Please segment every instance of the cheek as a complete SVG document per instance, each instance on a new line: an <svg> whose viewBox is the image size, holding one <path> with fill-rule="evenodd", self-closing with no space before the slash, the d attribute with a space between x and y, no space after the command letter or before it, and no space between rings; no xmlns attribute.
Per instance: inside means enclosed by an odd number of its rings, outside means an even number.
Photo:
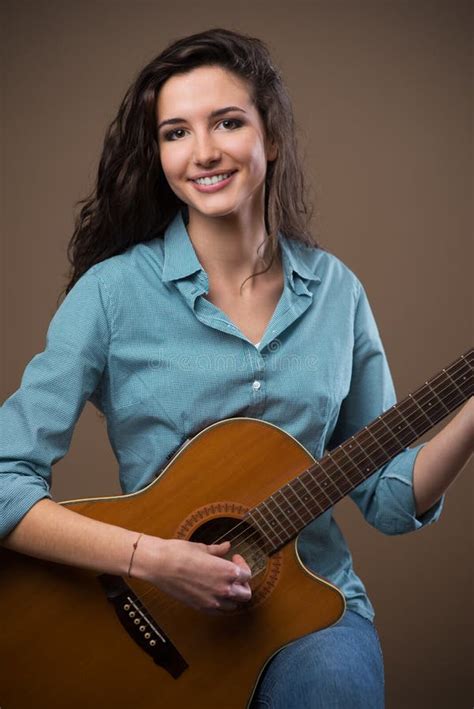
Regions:
<svg viewBox="0 0 474 709"><path fill-rule="evenodd" d="M251 166L252 172L255 176L260 178L265 175L267 167L267 163L263 144L257 143L252 146L249 153L249 163Z"/></svg>
<svg viewBox="0 0 474 709"><path fill-rule="evenodd" d="M163 170L168 181L176 180L180 177L186 164L184 150L179 148L181 146L171 146L164 144L160 149L160 159Z"/></svg>

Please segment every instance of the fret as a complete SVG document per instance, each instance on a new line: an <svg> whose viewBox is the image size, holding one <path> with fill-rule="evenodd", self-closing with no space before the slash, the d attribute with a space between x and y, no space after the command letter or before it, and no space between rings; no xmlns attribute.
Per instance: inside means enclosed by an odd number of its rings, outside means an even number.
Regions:
<svg viewBox="0 0 474 709"><path fill-rule="evenodd" d="M336 487L333 480L332 481L317 460L314 466L307 471L311 474L311 478L318 486L318 487L323 493L326 497L328 501L332 504L332 498L328 494L326 490L327 486L327 480L324 480L322 484L315 476L316 474L316 468L324 473L331 483Z"/></svg>
<svg viewBox="0 0 474 709"><path fill-rule="evenodd" d="M320 513L321 511L322 513L325 509L319 502L316 498L317 497L313 496L305 484L303 480L303 476L306 475L310 475L311 482L312 480L313 482L313 477L311 475L309 470L307 470L299 476L298 479L307 492L309 497L318 505Z"/></svg>
<svg viewBox="0 0 474 709"><path fill-rule="evenodd" d="M252 509L248 514L251 515L252 519L258 526L262 531L265 537L269 542L272 547L276 546L274 541L278 542L281 541L278 536L273 529L266 519L259 507L257 506ZM270 531L270 534L275 538L272 540L268 533L264 532L262 527L256 520L254 514L258 513L263 521L263 523L267 526Z"/></svg>
<svg viewBox="0 0 474 709"><path fill-rule="evenodd" d="M279 531L275 528L275 524L278 524L284 533L284 529L278 519L274 514L268 507L267 501L272 499L271 497L261 503L265 508L267 512L271 515L272 519L268 523L273 532L277 537L280 543L284 541L283 540L280 535Z"/></svg>
<svg viewBox="0 0 474 709"><path fill-rule="evenodd" d="M443 418L459 404L454 402L461 402L467 399L467 395L462 393L458 387L454 387L448 381L449 391L444 393L443 398L444 407L438 406L430 410L431 416L434 420L435 423ZM446 411L443 409L446 408Z"/></svg>
<svg viewBox="0 0 474 709"><path fill-rule="evenodd" d="M400 406L407 402L406 401L404 402L400 402L400 404L395 404L394 407L397 411L401 417L406 423L409 427L413 433L415 438L419 438L419 434L413 428L410 424L408 420L403 415L400 410Z"/></svg>
<svg viewBox="0 0 474 709"><path fill-rule="evenodd" d="M383 419L388 421L392 428L392 429L397 431L397 439L401 441L403 448L413 440L411 433L408 429L406 425L405 421L396 408L393 405L382 417ZM394 423L395 419L399 423ZM404 437L407 440L403 440Z"/></svg>
<svg viewBox="0 0 474 709"><path fill-rule="evenodd" d="M426 385L438 400L447 413L450 413L449 409L447 408L442 400L436 392L434 388L430 386L429 382L427 380L425 383ZM428 402L427 406L431 406L431 402Z"/></svg>
<svg viewBox="0 0 474 709"><path fill-rule="evenodd" d="M287 493L292 495L296 501L296 506L289 499L288 501L300 519L306 525L313 517L312 513L308 509L304 503L304 502L299 496L294 488L296 483L297 479L290 483L286 484L283 489ZM304 513L310 516L305 519ZM303 516L300 512L299 509L302 509Z"/></svg>
<svg viewBox="0 0 474 709"><path fill-rule="evenodd" d="M446 398L446 402L449 406L451 412L461 403L467 399L466 394L462 395L459 391L452 390L448 401ZM435 424L442 419L447 414L440 413L436 420Z"/></svg>
<svg viewBox="0 0 474 709"><path fill-rule="evenodd" d="M298 484L301 490L298 494L295 489L295 494L303 505L308 515L310 515L310 520L314 518L314 512L313 508L315 503L318 504L314 499L309 493L307 489L304 485L301 479L301 475L291 482L291 486L294 490ZM308 502L310 506L306 503Z"/></svg>
<svg viewBox="0 0 474 709"><path fill-rule="evenodd" d="M356 435L357 443L360 449L362 449L366 458L367 456L367 450L371 444L371 438L369 433L363 427Z"/></svg>
<svg viewBox="0 0 474 709"><path fill-rule="evenodd" d="M357 439L358 439L359 435L352 437L354 441L359 447L363 453L363 457L358 465L361 465L364 458L370 462L372 466L367 466L366 462L363 463L364 467L364 472L367 474L369 471L377 469L378 466L376 464L370 457L366 452L365 448L360 445ZM363 475L363 479L365 479L367 475Z"/></svg>
<svg viewBox="0 0 474 709"><path fill-rule="evenodd" d="M342 474L342 480L338 480L338 484L336 484L335 478L333 475L334 485L339 496L345 494L345 490L341 489L339 485L345 482L349 484L349 490L353 483L345 474L343 469L344 461L342 460L338 460L338 455L340 458L344 456L343 446L338 446L335 450L328 453L328 462L336 466L338 472ZM325 474L328 475L324 469Z"/></svg>
<svg viewBox="0 0 474 709"><path fill-rule="evenodd" d="M311 521L322 514L377 470L386 462L394 457L469 397L472 392L472 368L469 361L474 354L471 350L409 395L402 401L397 403L332 451L328 451L321 461L317 461L247 514L254 526L254 532L260 535L272 553L285 544Z"/></svg>
<svg viewBox="0 0 474 709"><path fill-rule="evenodd" d="M284 505L289 504L289 502L283 494L282 489L281 489L271 495L278 507L286 518L294 528L295 531L298 531L300 527L294 523L290 515L295 512L290 503L290 506L287 511L282 507L278 501L275 496L278 495L283 499Z"/></svg>
<svg viewBox="0 0 474 709"><path fill-rule="evenodd" d="M360 472L357 463L346 450L346 448L352 448L353 444L347 442L339 447L351 464L353 470L355 470L360 476ZM355 484L364 480L363 475L360 481L355 481ZM354 481L351 481L351 486L354 486ZM352 436L350 440L351 440L355 437Z"/></svg>
<svg viewBox="0 0 474 709"><path fill-rule="evenodd" d="M283 540L286 534L286 530L281 521L280 517L275 512L275 511L270 508L270 505L273 505L274 509L276 507L278 513L279 509L278 506L273 498L273 495L270 495L263 503L272 516L273 519L270 519L270 523L275 531L277 531L275 527L275 522L277 523L283 533ZM277 532L279 537L281 532Z"/></svg>
<svg viewBox="0 0 474 709"><path fill-rule="evenodd" d="M366 468L366 461L369 461L373 466L378 467L385 461L385 454L380 460L380 453L376 450L373 449L372 435L368 429L365 427L356 434L356 442L362 451L363 455L360 461L360 465L364 465Z"/></svg>
<svg viewBox="0 0 474 709"><path fill-rule="evenodd" d="M349 477L346 474L343 467L345 462L340 460L341 464L340 466L338 462L336 456L340 453L346 455L344 451L342 446L338 446L335 450L331 452L331 459L333 463L335 463L338 469L342 474L346 482L349 483L349 490L353 483ZM352 465L352 461L351 462Z"/></svg>
<svg viewBox="0 0 474 709"><path fill-rule="evenodd" d="M274 545L274 541L266 534L261 526L255 518L254 513L256 509L251 510L247 513L246 518L250 520L250 524L253 529L252 535L257 535L255 542L266 554L270 553Z"/></svg>
<svg viewBox="0 0 474 709"><path fill-rule="evenodd" d="M387 459L387 453L383 447L382 447L377 439L373 434L370 429L366 426L365 425L365 429L373 439L376 443L382 452L382 458L381 460L377 460L376 463L377 467L380 467Z"/></svg>
<svg viewBox="0 0 474 709"><path fill-rule="evenodd" d="M472 360L472 364L463 356L457 361L458 362L453 363L445 369L450 372L453 377L457 377L462 372L472 373L473 365L474 367L474 356ZM471 350L471 355L474 355L474 350ZM465 379L467 375L463 375L463 379Z"/></svg>
<svg viewBox="0 0 474 709"><path fill-rule="evenodd" d="M439 398L444 402L449 395L450 395L453 388L458 388L459 392L461 389L457 385L458 380L461 384L461 373L465 371L466 366L469 368L468 364L464 362L456 367L452 366L442 370L440 373L428 381L427 384L430 385L437 395L440 394ZM466 381L466 374L463 374L462 381ZM416 395L418 392L412 392ZM450 374L448 370L452 370Z"/></svg>
<svg viewBox="0 0 474 709"><path fill-rule="evenodd" d="M394 455L402 449L406 447L405 446L396 435L388 426L385 422L385 416L378 416L378 420L385 428L391 436L391 442L393 442L396 448L392 451L390 451L390 455Z"/></svg>
<svg viewBox="0 0 474 709"><path fill-rule="evenodd" d="M459 388L454 380L445 369L441 370L449 377L463 397L464 397L464 392Z"/></svg>
<svg viewBox="0 0 474 709"><path fill-rule="evenodd" d="M341 492L335 480L328 475L324 468L319 461L316 461L316 465L318 469L318 471L322 471L327 478L321 482L316 478L314 478L317 483L328 499L332 506L333 500L327 492L328 486L328 481L335 487L338 494L341 495ZM332 457L330 453L327 454L332 461Z"/></svg>
<svg viewBox="0 0 474 709"><path fill-rule="evenodd" d="M434 425L434 421L432 421L425 411L418 405L418 403L414 397L410 394L409 393L409 398L413 401L422 414L427 420L431 425Z"/></svg>
<svg viewBox="0 0 474 709"><path fill-rule="evenodd" d="M467 366L468 370L468 373L471 374L471 379L472 377L471 366L464 356L463 354L462 359L464 360L463 365L463 369L464 371L464 366ZM462 378L464 380L466 380L467 379L467 375L464 374ZM472 391L472 384L471 386L471 393ZM472 350L471 353L472 355Z"/></svg>
<svg viewBox="0 0 474 709"><path fill-rule="evenodd" d="M354 447L354 444L361 450L365 456L364 450L359 444L356 440L354 435L340 446L345 451L346 448L351 449ZM358 463L354 458L350 458L354 466L356 471L362 476L360 482L361 482L366 478L362 474L359 468L360 460Z"/></svg>

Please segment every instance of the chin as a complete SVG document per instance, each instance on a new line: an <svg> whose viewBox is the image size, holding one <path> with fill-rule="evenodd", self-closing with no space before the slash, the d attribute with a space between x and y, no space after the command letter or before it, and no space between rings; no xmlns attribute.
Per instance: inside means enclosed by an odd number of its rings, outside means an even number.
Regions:
<svg viewBox="0 0 474 709"><path fill-rule="evenodd" d="M223 217L236 212L235 206L222 207L214 206L205 207L187 203L188 209L190 212L193 211L203 216L210 217Z"/></svg>

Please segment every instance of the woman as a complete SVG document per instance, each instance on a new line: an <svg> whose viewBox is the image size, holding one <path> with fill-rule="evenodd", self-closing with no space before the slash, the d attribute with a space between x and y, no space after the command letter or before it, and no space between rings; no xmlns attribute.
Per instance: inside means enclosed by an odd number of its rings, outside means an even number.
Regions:
<svg viewBox="0 0 474 709"><path fill-rule="evenodd" d="M50 560L144 580L200 611L224 613L250 601L250 569L241 555L228 557L229 543L209 545L156 537L89 519L54 503L49 495L50 466L66 453L75 424L88 398L106 415L111 443L118 458L123 492L137 491L150 482L181 443L212 422L235 416L263 418L290 432L316 457L344 440L395 402L393 387L383 349L363 287L353 273L336 258L318 248L308 230L302 172L298 161L291 104L279 74L260 40L222 29L215 29L176 41L145 67L131 87L106 135L96 188L83 207L70 247L73 270L65 298L50 324L46 349L27 366L21 387L2 407L2 428L7 431L1 454L1 531L5 547ZM348 609L339 624L304 638L283 649L269 663L253 699L255 707L383 707L383 667L370 601L354 570L348 548L329 510L304 530L299 539L300 557L316 573L326 577L344 591ZM369 522L386 533L403 533L437 520L445 491L472 452L473 399L429 443L405 450L350 494Z"/></svg>

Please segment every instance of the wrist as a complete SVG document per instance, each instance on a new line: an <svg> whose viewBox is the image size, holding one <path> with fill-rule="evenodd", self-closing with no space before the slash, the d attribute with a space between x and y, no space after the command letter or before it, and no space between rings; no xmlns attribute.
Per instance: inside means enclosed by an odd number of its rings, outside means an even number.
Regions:
<svg viewBox="0 0 474 709"><path fill-rule="evenodd" d="M164 562L163 555L165 540L151 535L134 533L133 542L129 549L129 577L156 584L158 577L163 570ZM133 547L136 543L136 548Z"/></svg>
<svg viewBox="0 0 474 709"><path fill-rule="evenodd" d="M139 533L137 538L136 540L132 545L132 551L130 557L129 565L127 574L129 578L132 578L132 571L133 563L135 555L138 545L140 541L143 536L143 533Z"/></svg>

